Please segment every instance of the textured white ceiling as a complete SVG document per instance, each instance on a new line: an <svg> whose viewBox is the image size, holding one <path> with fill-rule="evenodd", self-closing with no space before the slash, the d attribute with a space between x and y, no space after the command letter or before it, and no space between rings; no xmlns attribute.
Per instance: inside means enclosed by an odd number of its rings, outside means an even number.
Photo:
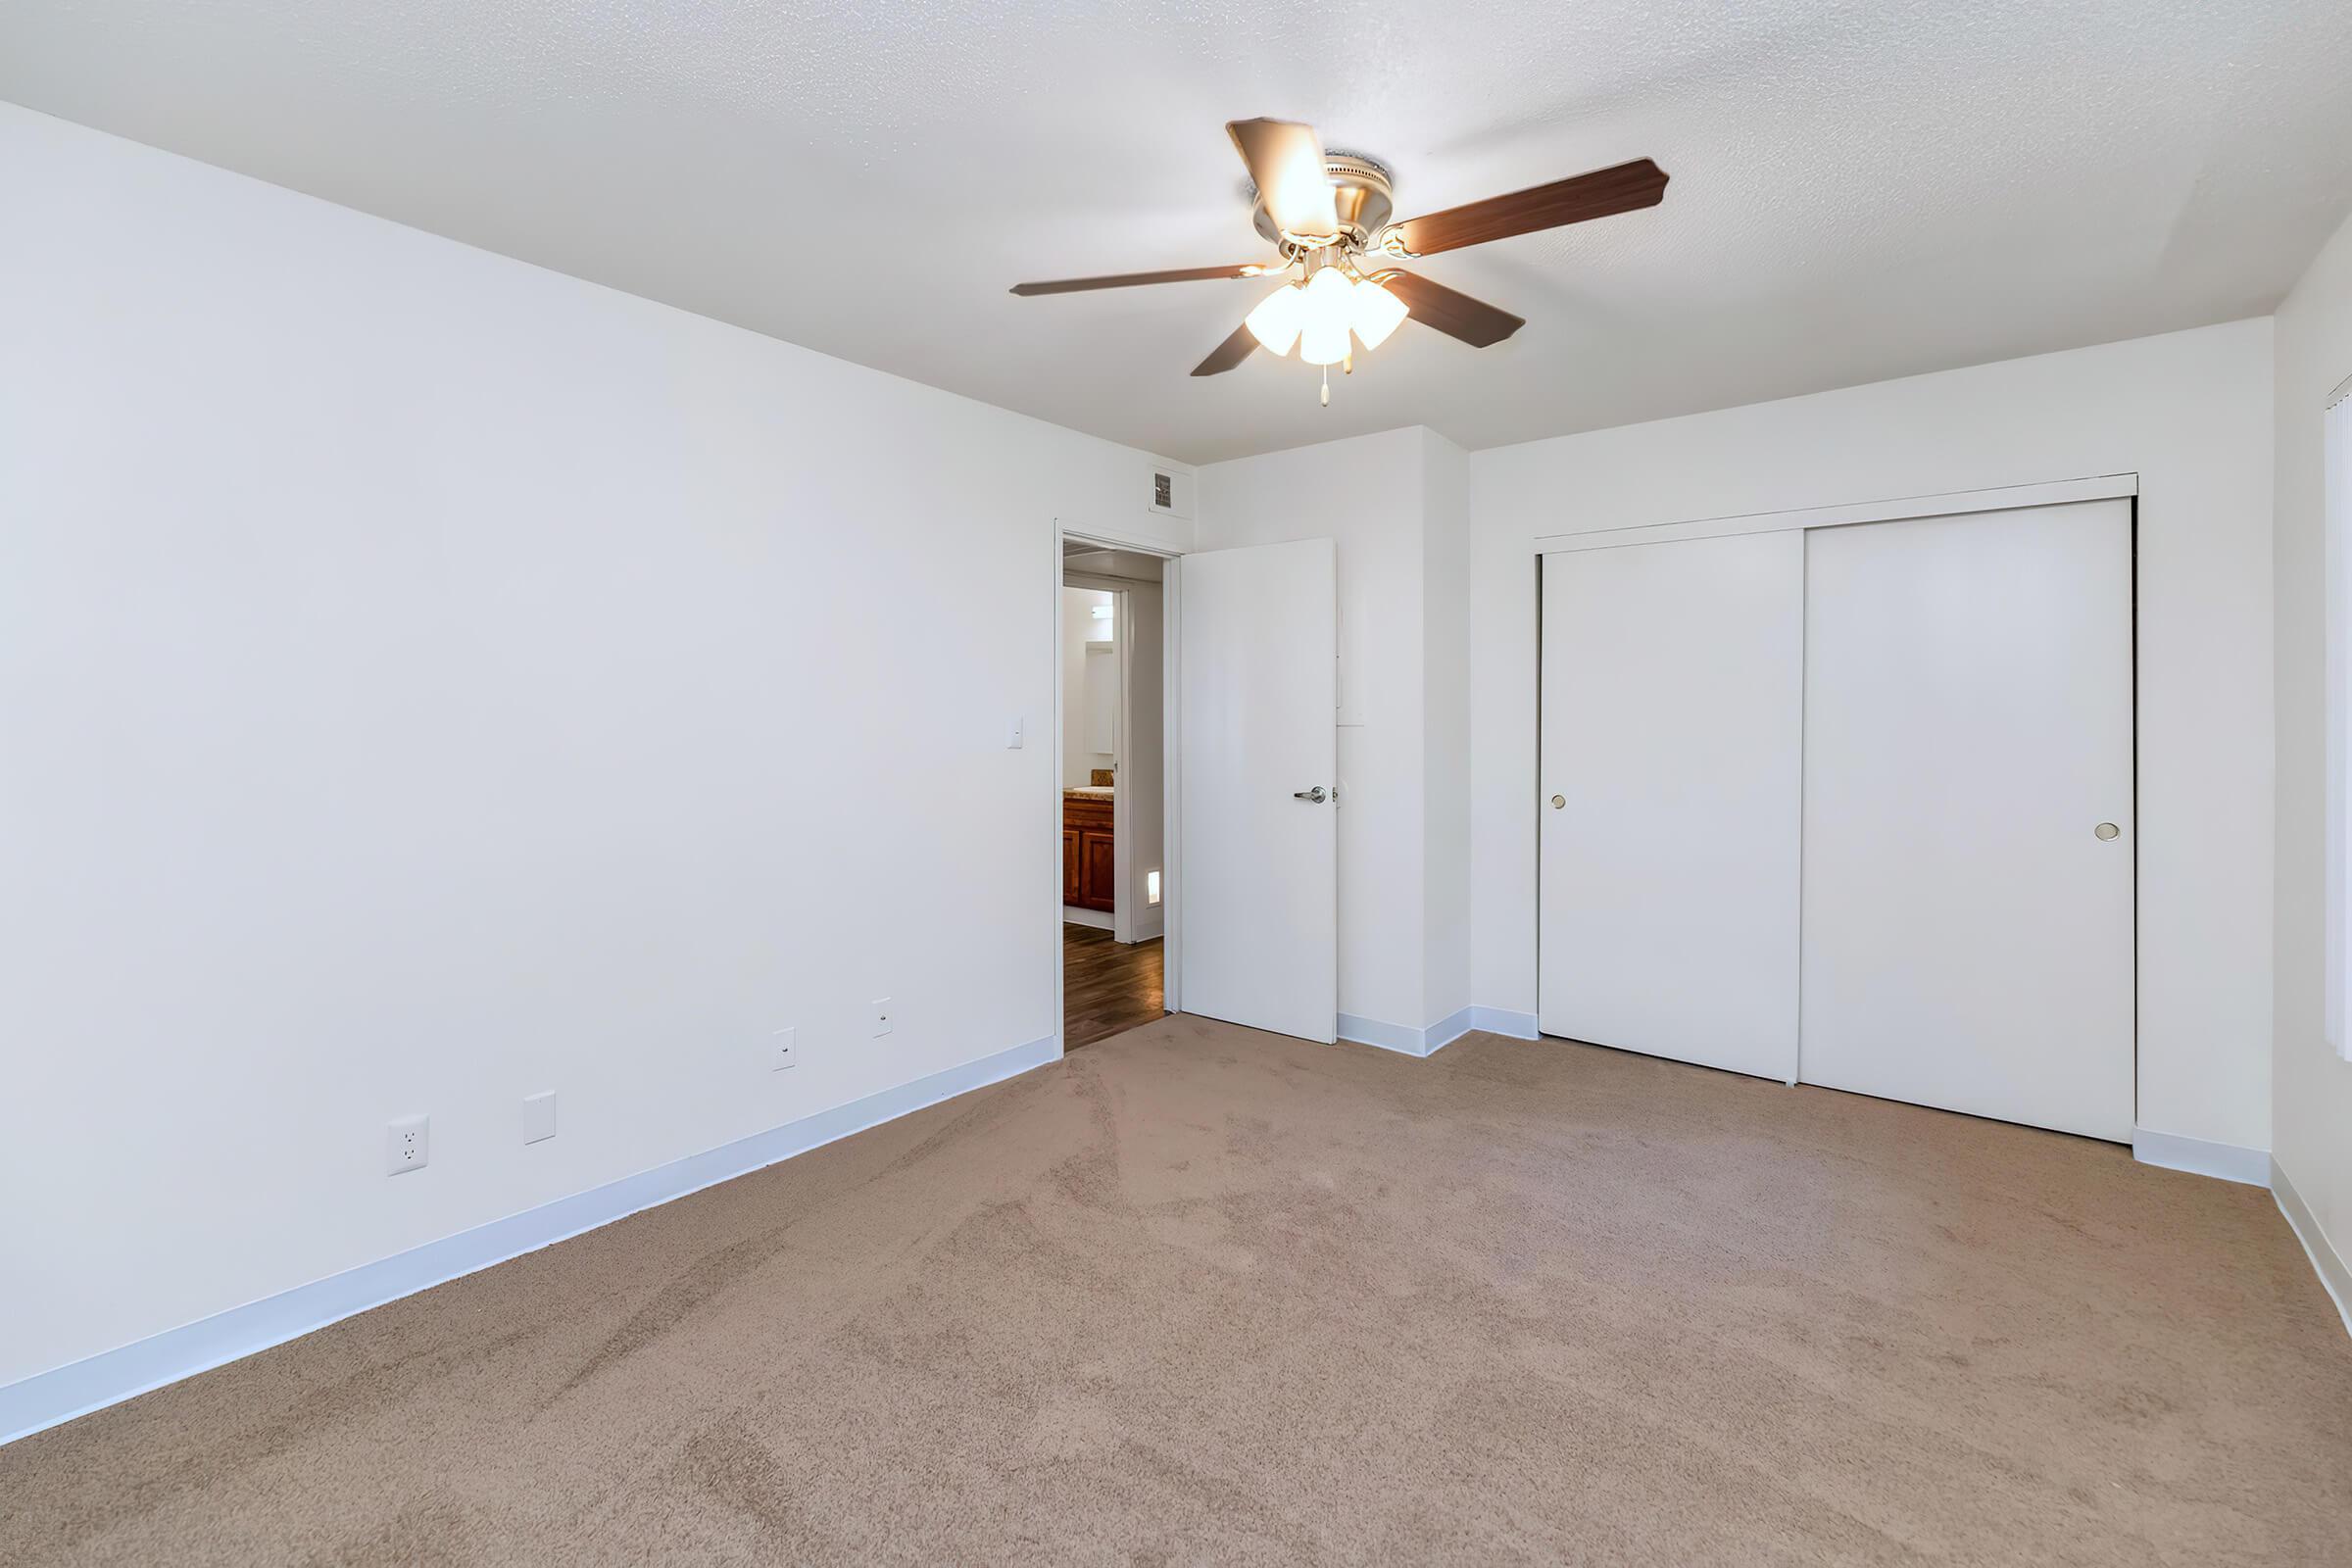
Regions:
<svg viewBox="0 0 2352 1568"><path fill-rule="evenodd" d="M711 0L12 0L0 9L0 97L888 370L1186 460L1207 461L1415 422L1478 447L2266 313L2352 204L2352 8L2337 0L1740 0L1704 6L1485 0L963 0L839 7ZM1019 279L1258 259L1222 121L1258 114L1313 121L1330 143L1391 163L1406 216L1647 154L1674 176L1662 208L1418 263L1429 275L1527 317L1516 340L1482 352L1409 324L1317 407L1312 369L1261 355L1221 378L1187 375L1265 289L1246 280L1021 300L1004 291Z"/></svg>

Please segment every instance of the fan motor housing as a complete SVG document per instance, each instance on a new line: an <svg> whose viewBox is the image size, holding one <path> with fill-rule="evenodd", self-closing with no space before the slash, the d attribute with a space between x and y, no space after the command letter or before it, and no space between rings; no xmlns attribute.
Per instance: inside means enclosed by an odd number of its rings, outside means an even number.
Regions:
<svg viewBox="0 0 2352 1568"><path fill-rule="evenodd" d="M1325 168L1334 189L1341 230L1354 249L1363 249L1390 220L1394 210L1391 172L1376 161L1357 155L1326 151ZM1260 199L1254 203L1252 217L1254 228L1268 241L1280 244L1280 233Z"/></svg>

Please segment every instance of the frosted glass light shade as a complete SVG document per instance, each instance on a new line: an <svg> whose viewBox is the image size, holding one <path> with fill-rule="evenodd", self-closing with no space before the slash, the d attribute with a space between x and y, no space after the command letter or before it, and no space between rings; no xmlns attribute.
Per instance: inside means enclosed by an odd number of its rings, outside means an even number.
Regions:
<svg viewBox="0 0 2352 1568"><path fill-rule="evenodd" d="M1322 366L1340 362L1350 354L1349 330L1353 313L1353 283L1337 268L1327 267L1315 272L1301 292L1299 355L1308 364Z"/></svg>
<svg viewBox="0 0 2352 1568"><path fill-rule="evenodd" d="M1352 330L1367 350L1378 348L1407 317L1408 307L1384 287L1368 278L1356 280L1351 292Z"/></svg>
<svg viewBox="0 0 2352 1568"><path fill-rule="evenodd" d="M1326 366L1338 363L1348 357L1351 347L1348 329L1344 322L1336 323L1312 323L1302 329L1299 341L1300 358L1309 365Z"/></svg>
<svg viewBox="0 0 2352 1568"><path fill-rule="evenodd" d="M1260 345L1275 356L1285 356L1299 335L1302 292L1298 286L1286 284L1267 297L1246 317L1245 324Z"/></svg>

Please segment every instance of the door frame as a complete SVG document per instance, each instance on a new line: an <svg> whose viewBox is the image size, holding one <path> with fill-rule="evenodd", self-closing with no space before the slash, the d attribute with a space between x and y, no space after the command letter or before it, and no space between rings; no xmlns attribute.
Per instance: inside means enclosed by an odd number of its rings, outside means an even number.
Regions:
<svg viewBox="0 0 2352 1568"><path fill-rule="evenodd" d="M1941 516L1965 516L2085 501L2123 499L2130 503L2131 637L2132 767L2131 795L2134 828L2132 838L2132 872L2133 1119L2137 1128L2140 994L2139 891L2145 834L2139 808L2138 518L2139 473L2132 471L2068 479L1837 505L1682 520L1606 524L1591 530L1537 535L1533 542L1537 593L1535 771L1529 800L1538 850L1537 875L1540 879L1543 824L1543 644L1544 562L1546 555L1777 531L1806 530ZM1541 888L1535 901L1533 941L1536 957L1536 1018L1542 1017L1543 935ZM1802 990L1798 997L1801 1069ZM1787 1086L1796 1088L1800 1077L1790 1077Z"/></svg>
<svg viewBox="0 0 2352 1568"><path fill-rule="evenodd" d="M1064 586L1111 594L1114 607L1111 648L1117 673L1115 768L1126 770L1134 707L1133 629L1130 611L1132 580L1088 572L1068 572L1064 578ZM1114 940L1126 945L1134 942L1138 911L1131 897L1134 867L1131 796L1122 789L1113 794L1114 881L1120 895L1114 901L1112 932ZM1163 824L1162 907L1165 904L1166 876ZM1164 701L1161 719L1162 745L1167 727Z"/></svg>
<svg viewBox="0 0 2352 1568"><path fill-rule="evenodd" d="M1061 591L1065 584L1064 555L1066 543L1155 558L1162 563L1162 662L1163 840L1161 901L1162 917L1163 1007L1169 1012L1179 1011L1181 957L1178 911L1183 884L1180 816L1174 804L1181 736L1165 694L1175 688L1180 654L1178 615L1182 550L1164 544L1125 538L1112 531L1069 524L1056 516L1050 531L1051 587L1048 596L1052 658L1051 792L1052 829L1046 840L1052 847L1054 1035L1057 1051L1066 1049L1063 1040L1066 1017L1065 971L1062 956L1061 768L1064 752L1064 650ZM1114 638L1119 644L1122 716L1127 709L1130 661L1126 656L1129 617L1114 615ZM1114 854L1123 860L1125 805L1123 794L1113 794ZM1100 578L1101 587L1125 595L1115 578Z"/></svg>
<svg viewBox="0 0 2352 1568"><path fill-rule="evenodd" d="M1540 535L1534 541L1536 556L1647 543L1987 513L2103 499L2137 498L2139 474L2128 472L2066 480L1699 519L1607 525L1592 530Z"/></svg>

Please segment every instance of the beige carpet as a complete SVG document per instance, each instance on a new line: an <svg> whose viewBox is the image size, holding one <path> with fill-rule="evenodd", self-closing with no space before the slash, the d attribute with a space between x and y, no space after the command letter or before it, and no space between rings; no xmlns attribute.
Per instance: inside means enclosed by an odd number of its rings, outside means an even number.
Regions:
<svg viewBox="0 0 2352 1568"><path fill-rule="evenodd" d="M2265 1192L2138 1166L2108 1146L1583 1048L1474 1036L1428 1060L1302 1044L1179 1016L1080 1052L1063 1062L0 1450L0 1561L23 1562L1303 1561L2352 1563L2352 1344Z"/></svg>

